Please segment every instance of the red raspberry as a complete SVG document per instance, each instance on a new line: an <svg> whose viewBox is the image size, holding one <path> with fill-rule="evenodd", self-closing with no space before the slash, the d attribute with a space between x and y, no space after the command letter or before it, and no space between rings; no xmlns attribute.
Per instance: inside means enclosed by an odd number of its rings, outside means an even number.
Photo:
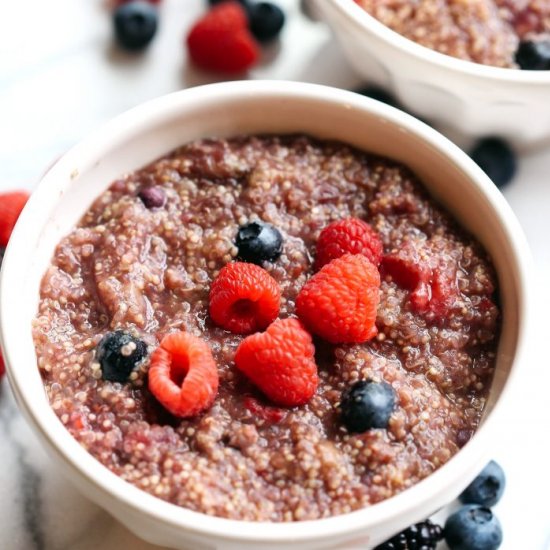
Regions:
<svg viewBox="0 0 550 550"><path fill-rule="evenodd" d="M203 69L231 74L240 73L247 70L256 63L259 57L259 48L258 44L248 29L248 21L245 9L238 3L234 1L227 1L215 6L201 19L195 23L187 37L187 45L189 54L194 63Z"/></svg>
<svg viewBox="0 0 550 550"><path fill-rule="evenodd" d="M315 392L318 385L317 367L314 356L315 351L311 336L297 319L287 319L274 321L265 332L249 336L242 341L237 350L235 357L235 364L263 393L277 405L291 407L305 404Z"/></svg>
<svg viewBox="0 0 550 550"><path fill-rule="evenodd" d="M367 223L357 218L347 218L332 223L323 229L317 242L317 254L315 266L319 269L333 260L340 257L345 254L362 254L370 260L374 265L378 266L381 260L383 248L379 237L375 230Z"/></svg>
<svg viewBox="0 0 550 550"><path fill-rule="evenodd" d="M192 417L210 407L214 401L218 388L219 380L217 367L208 344L199 338L188 333L182 332L175 332L164 337L159 346L151 355L148 377L148 386L150 391L163 406L172 414L178 417Z"/></svg>
<svg viewBox="0 0 550 550"><path fill-rule="evenodd" d="M346 254L326 265L303 286L296 300L296 313L309 330L332 343L359 343L367 341L377 334L375 323L379 298L380 277L377 268L362 254Z"/></svg>
<svg viewBox="0 0 550 550"><path fill-rule="evenodd" d="M277 283L266 270L254 264L239 262L233 262L224 266L212 284L210 292L210 316L216 324L229 331L239 334L249 334L266 328L278 316L280 303L280 289Z"/></svg>
<svg viewBox="0 0 550 550"><path fill-rule="evenodd" d="M1 352L0 354L0 378L2 378L4 376L5 372L5 366L3 358Z"/></svg>
<svg viewBox="0 0 550 550"><path fill-rule="evenodd" d="M246 396L243 403L246 409L250 411L254 416L269 423L280 423L286 416L288 412L284 409L265 405L253 397Z"/></svg>
<svg viewBox="0 0 550 550"><path fill-rule="evenodd" d="M0 246L5 247L7 246L11 233L21 212L29 197L29 193L22 191L13 191L15 192L0 193Z"/></svg>

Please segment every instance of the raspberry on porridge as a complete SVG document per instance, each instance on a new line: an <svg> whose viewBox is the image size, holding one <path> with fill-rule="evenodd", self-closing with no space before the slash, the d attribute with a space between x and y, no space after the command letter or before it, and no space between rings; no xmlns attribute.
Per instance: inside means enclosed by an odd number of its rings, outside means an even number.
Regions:
<svg viewBox="0 0 550 550"><path fill-rule="evenodd" d="M51 406L67 429L89 453L122 479L168 502L207 514L236 519L281 522L322 518L357 510L397 494L434 472L465 445L478 425L492 378L500 326L496 276L486 252L427 194L408 168L339 143L317 140L304 136L252 136L194 141L143 168L118 179L92 204L77 227L60 242L42 282L39 308L32 328L39 366ZM370 273L368 283L376 319L368 314L368 335L346 344L331 344L322 334L313 337L296 318L296 301L306 282L318 272L316 245L322 230L334 222L351 218L366 221L381 243L380 269L361 253L363 245L323 266L323 273L343 273L361 282L361 266ZM226 265L239 259L237 241L269 258L250 263L260 280L273 285L279 309L250 336L221 327L209 315L211 287ZM240 315L257 317L268 305L254 303L253 285L247 286L244 303L225 297ZM159 352L169 334L178 334L170 351L178 365L176 373L170 366L170 354ZM184 408L178 396L192 386L194 405ZM200 351L200 370L189 356L191 345ZM209 392L201 394L201 376L208 381ZM351 261L352 272L334 268ZM314 298L322 305L323 297L318 284ZM327 330L343 328L333 319ZM153 387L147 374L156 368ZM186 385L188 372L199 373ZM108 369L116 369L116 376L104 376ZM239 368L234 364L239 347Z"/></svg>

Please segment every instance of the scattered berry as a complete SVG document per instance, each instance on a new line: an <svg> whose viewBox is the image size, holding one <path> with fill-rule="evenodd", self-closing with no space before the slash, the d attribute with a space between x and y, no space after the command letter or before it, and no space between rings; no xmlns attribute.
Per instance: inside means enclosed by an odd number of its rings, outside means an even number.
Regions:
<svg viewBox="0 0 550 550"><path fill-rule="evenodd" d="M315 392L318 385L317 367L314 356L315 351L311 336L297 319L290 318L273 322L265 332L249 336L242 341L237 350L235 357L235 363L238 369L246 375L263 393L277 405L291 407L302 405L309 401Z"/></svg>
<svg viewBox="0 0 550 550"><path fill-rule="evenodd" d="M116 331L105 334L97 346L96 357L101 366L103 379L106 380L123 383L127 381L129 376L134 369L144 358L147 352L147 346L144 342L121 330Z"/></svg>
<svg viewBox="0 0 550 550"><path fill-rule="evenodd" d="M151 356L151 363L148 375L148 388L155 397L172 415L183 418L195 416L212 405L218 391L219 379L217 368L209 346L205 341L188 333L179 331L165 336L158 347Z"/></svg>
<svg viewBox="0 0 550 550"><path fill-rule="evenodd" d="M281 255L283 240L281 233L272 225L262 222L255 221L240 227L238 231L235 243L238 249L238 257L241 261L254 263L260 265L264 261L274 262Z"/></svg>
<svg viewBox="0 0 550 550"><path fill-rule="evenodd" d="M550 40L541 41L522 41L519 46L515 57L516 63L524 70L550 70Z"/></svg>
<svg viewBox="0 0 550 550"><path fill-rule="evenodd" d="M249 334L266 328L278 316L280 304L280 289L276 281L262 268L253 264L240 262L232 262L223 267L211 286L209 311L212 319L216 324L229 331L239 334Z"/></svg>
<svg viewBox="0 0 550 550"><path fill-rule="evenodd" d="M253 397L247 396L244 400L244 407L251 412L254 416L271 424L280 423L286 416L288 411L284 409L266 405Z"/></svg>
<svg viewBox="0 0 550 550"><path fill-rule="evenodd" d="M261 1L251 5L249 9L249 19L250 29L255 38L262 43L271 41L277 37L284 26L285 20L285 15L282 9L272 2Z"/></svg>
<svg viewBox="0 0 550 550"><path fill-rule="evenodd" d="M352 386L343 392L341 402L341 413L342 421L349 432L355 432L360 433L372 429L386 429L392 413L395 407L396 395L392 386L385 382L375 382L368 380L357 382Z"/></svg>
<svg viewBox="0 0 550 550"><path fill-rule="evenodd" d="M332 223L323 229L318 239L317 243L316 268L319 269L333 260L340 257L345 254L361 254L371 261L375 266L379 265L382 255L383 248L379 237L375 230L367 223L357 218L347 218Z"/></svg>
<svg viewBox="0 0 550 550"><path fill-rule="evenodd" d="M3 358L1 352L0 354L0 380L5 374L5 366Z"/></svg>
<svg viewBox="0 0 550 550"><path fill-rule="evenodd" d="M438 543L443 537L442 529L439 525L432 523L429 519L411 526L402 532L396 535L384 543L376 547L374 550L435 550Z"/></svg>
<svg viewBox="0 0 550 550"><path fill-rule="evenodd" d="M208 0L208 5L213 6L229 1L227 0ZM246 9L247 9L247 11L250 6L250 1L248 0L235 0L239 3Z"/></svg>
<svg viewBox="0 0 550 550"><path fill-rule="evenodd" d="M503 187L513 179L517 169L517 162L516 155L507 143L499 138L493 137L480 140L474 147L470 153L471 158L480 166L495 184L499 188Z"/></svg>
<svg viewBox="0 0 550 550"><path fill-rule="evenodd" d="M504 472L500 465L494 461L490 461L483 470L462 493L459 498L463 503L470 504L476 504L488 507L492 507L499 501L503 494L506 482Z"/></svg>
<svg viewBox="0 0 550 550"><path fill-rule="evenodd" d="M123 4L116 9L114 13L113 20L116 39L119 45L128 50L136 51L144 49L152 40L156 33L158 25L158 13L157 8L150 3L142 0L135 0Z"/></svg>
<svg viewBox="0 0 550 550"><path fill-rule="evenodd" d="M450 550L495 550L500 547L502 540L502 529L499 521L493 514L490 509L476 505L465 505L447 519L444 529L444 536Z"/></svg>
<svg viewBox="0 0 550 550"><path fill-rule="evenodd" d="M144 204L148 209L159 208L163 207L166 202L166 195L164 191L161 187L155 186L151 186L143 188L138 195Z"/></svg>
<svg viewBox="0 0 550 550"><path fill-rule="evenodd" d="M362 254L346 254L326 265L303 286L296 300L296 311L298 316L311 331L332 343L362 343L378 334L375 325L379 295L380 277L377 268Z"/></svg>
<svg viewBox="0 0 550 550"><path fill-rule="evenodd" d="M0 193L0 247L6 247L17 220L29 197L29 193L22 191L13 191L15 192Z"/></svg>
<svg viewBox="0 0 550 550"><path fill-rule="evenodd" d="M376 100L388 105L399 108L399 104L395 97L384 89L374 86L369 86L363 87L354 91L357 93Z"/></svg>
<svg viewBox="0 0 550 550"><path fill-rule="evenodd" d="M259 57L259 46L249 31L247 14L243 6L234 0L230 0L215 6L202 18L195 23L187 37L187 45L190 57L195 64L203 69L231 74L240 73L249 69L256 63Z"/></svg>

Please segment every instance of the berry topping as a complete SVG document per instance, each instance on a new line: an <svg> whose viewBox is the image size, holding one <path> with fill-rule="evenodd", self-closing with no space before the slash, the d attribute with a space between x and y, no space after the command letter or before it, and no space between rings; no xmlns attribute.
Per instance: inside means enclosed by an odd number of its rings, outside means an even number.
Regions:
<svg viewBox="0 0 550 550"><path fill-rule="evenodd" d="M309 330L332 343L362 343L377 335L375 323L379 298L380 279L378 269L364 256L347 254L326 265L303 286L296 300L296 313Z"/></svg>
<svg viewBox="0 0 550 550"><path fill-rule="evenodd" d="M447 544L451 550L495 550L500 547L502 540L502 529L499 521L493 514L489 508L473 505L465 505L447 519L444 529L444 534Z"/></svg>
<svg viewBox="0 0 550 550"><path fill-rule="evenodd" d="M550 40L538 41L522 41L519 46L515 58L517 63L521 69L528 70L550 70Z"/></svg>
<svg viewBox="0 0 550 550"><path fill-rule="evenodd" d="M8 243L12 231L20 214L24 207L29 197L29 193L22 191L13 191L15 192L0 193L0 247L6 247Z"/></svg>
<svg viewBox="0 0 550 550"><path fill-rule="evenodd" d="M343 392L341 402L341 417L344 424L349 432L363 432L372 429L386 429L392 413L395 407L396 397L394 389L388 383L382 382L375 382L368 380L357 382L350 388Z"/></svg>
<svg viewBox="0 0 550 550"><path fill-rule="evenodd" d="M425 521L415 524L393 537L384 543L376 547L374 550L435 550L439 541L443 538L442 529L439 525L432 523L429 519Z"/></svg>
<svg viewBox="0 0 550 550"><path fill-rule="evenodd" d="M106 334L98 344L96 352L96 359L101 364L102 376L104 380L123 383L127 381L129 376L134 369L144 358L147 352L147 346L144 342L121 330L117 330Z"/></svg>
<svg viewBox="0 0 550 550"><path fill-rule="evenodd" d="M500 499L504 491L506 482L504 472L500 465L494 461L490 461L483 470L462 493L459 497L462 503L471 504L477 504L489 507L494 506Z"/></svg>
<svg viewBox="0 0 550 550"><path fill-rule="evenodd" d="M319 269L331 261L345 254L361 254L371 261L374 265L378 266L381 260L383 248L379 237L375 230L367 223L357 218L347 218L332 223L323 229L317 241L317 247L316 268Z"/></svg>
<svg viewBox="0 0 550 550"><path fill-rule="evenodd" d="M266 405L253 397L247 396L244 400L244 407L251 412L254 417L272 424L281 422L286 416L288 411L284 409Z"/></svg>
<svg viewBox="0 0 550 550"><path fill-rule="evenodd" d="M151 363L148 375L148 388L155 397L172 415L183 418L195 416L210 407L213 403L217 393L219 382L217 367L208 344L200 338L184 332L175 332L164 337L159 346L151 356Z"/></svg>
<svg viewBox="0 0 550 550"><path fill-rule="evenodd" d="M195 23L187 37L187 45L189 54L192 60L198 67L208 70L234 74L246 71L256 63L259 57L259 46L248 29L248 21L247 14L242 5L235 1L231 0L215 6L201 19Z"/></svg>
<svg viewBox="0 0 550 550"><path fill-rule="evenodd" d="M148 209L160 208L164 206L166 202L166 195L163 189L157 186L150 186L144 188L140 191L138 195L144 204Z"/></svg>
<svg viewBox="0 0 550 550"><path fill-rule="evenodd" d="M113 20L116 39L119 45L126 49L135 51L144 49L152 40L156 33L158 25L158 12L156 7L149 2L139 0L125 3L116 9L114 13Z"/></svg>
<svg viewBox="0 0 550 550"><path fill-rule="evenodd" d="M395 107L399 107L398 102L395 97L385 90L374 86L368 86L355 90L355 93L357 93L391 106Z"/></svg>
<svg viewBox="0 0 550 550"><path fill-rule="evenodd" d="M253 264L238 262L232 262L223 267L211 286L209 310L211 318L216 324L229 331L239 334L248 334L265 329L278 316L280 304L280 289L276 281L262 268Z"/></svg>
<svg viewBox="0 0 550 550"><path fill-rule="evenodd" d="M235 243L238 249L238 258L243 261L253 263L260 265L264 261L268 261L272 262L281 256L283 240L281 233L272 225L262 222L255 221L239 227Z"/></svg>
<svg viewBox="0 0 550 550"><path fill-rule="evenodd" d="M276 38L279 34L285 23L285 15L282 9L278 6L270 2L262 1L250 6L249 11L250 30L256 39L261 42L268 42Z"/></svg>
<svg viewBox="0 0 550 550"><path fill-rule="evenodd" d="M499 138L493 137L480 140L473 148L470 153L471 158L481 167L499 189L504 186L512 180L517 170L517 160L515 154L508 144Z"/></svg>
<svg viewBox="0 0 550 550"><path fill-rule="evenodd" d="M315 351L311 336L297 319L290 318L273 322L265 332L252 335L244 339L238 347L235 357L236 367L242 372L274 403L281 406L290 407L302 405L309 401L315 392L318 385L317 367L314 356Z"/></svg>

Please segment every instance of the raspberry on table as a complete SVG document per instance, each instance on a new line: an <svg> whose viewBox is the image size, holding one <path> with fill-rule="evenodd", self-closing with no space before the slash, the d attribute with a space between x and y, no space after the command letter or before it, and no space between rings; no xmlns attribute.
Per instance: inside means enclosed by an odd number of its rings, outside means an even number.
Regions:
<svg viewBox="0 0 550 550"><path fill-rule="evenodd" d="M232 262L223 267L211 286L209 308L210 315L214 323L231 332L239 334L249 334L266 328L279 315L281 292L278 284L266 270L254 264L242 262Z"/></svg>
<svg viewBox="0 0 550 550"><path fill-rule="evenodd" d="M357 218L346 218L332 223L323 229L317 241L317 250L315 266L318 270L331 261L345 254L362 254L376 266L380 263L383 249L381 241L376 231L367 223Z"/></svg>
<svg viewBox="0 0 550 550"><path fill-rule="evenodd" d="M376 267L362 254L345 254L326 265L305 284L298 295L296 302L296 311L298 316L309 330L331 343L363 343L378 334L375 324L379 299L380 276Z"/></svg>
<svg viewBox="0 0 550 550"><path fill-rule="evenodd" d="M231 0L216 5L202 18L193 25L187 37L187 46L190 57L197 66L203 69L231 74L241 73L249 69L259 60L259 46L248 28L248 18L245 8L238 2Z"/></svg>
<svg viewBox="0 0 550 550"><path fill-rule="evenodd" d="M217 367L208 344L201 339L188 333L182 331L169 334L163 338L159 346L151 356L148 377L148 388L155 397L172 415L183 418L195 416L210 407L213 403L218 390L219 378Z"/></svg>
<svg viewBox="0 0 550 550"><path fill-rule="evenodd" d="M305 329L299 320L294 318L274 321L265 332L249 336L242 341L237 350L235 357L236 367L242 372L275 404L286 407L292 407L302 405L308 402L316 391L318 384L318 374L314 356L315 350L311 336Z"/></svg>
<svg viewBox="0 0 550 550"><path fill-rule="evenodd" d="M6 247L14 227L20 214L29 198L29 193L22 191L11 191L13 192L0 193L0 247Z"/></svg>
<svg viewBox="0 0 550 550"><path fill-rule="evenodd" d="M0 355L0 378L2 378L4 376L5 372L5 364L1 352Z"/></svg>

